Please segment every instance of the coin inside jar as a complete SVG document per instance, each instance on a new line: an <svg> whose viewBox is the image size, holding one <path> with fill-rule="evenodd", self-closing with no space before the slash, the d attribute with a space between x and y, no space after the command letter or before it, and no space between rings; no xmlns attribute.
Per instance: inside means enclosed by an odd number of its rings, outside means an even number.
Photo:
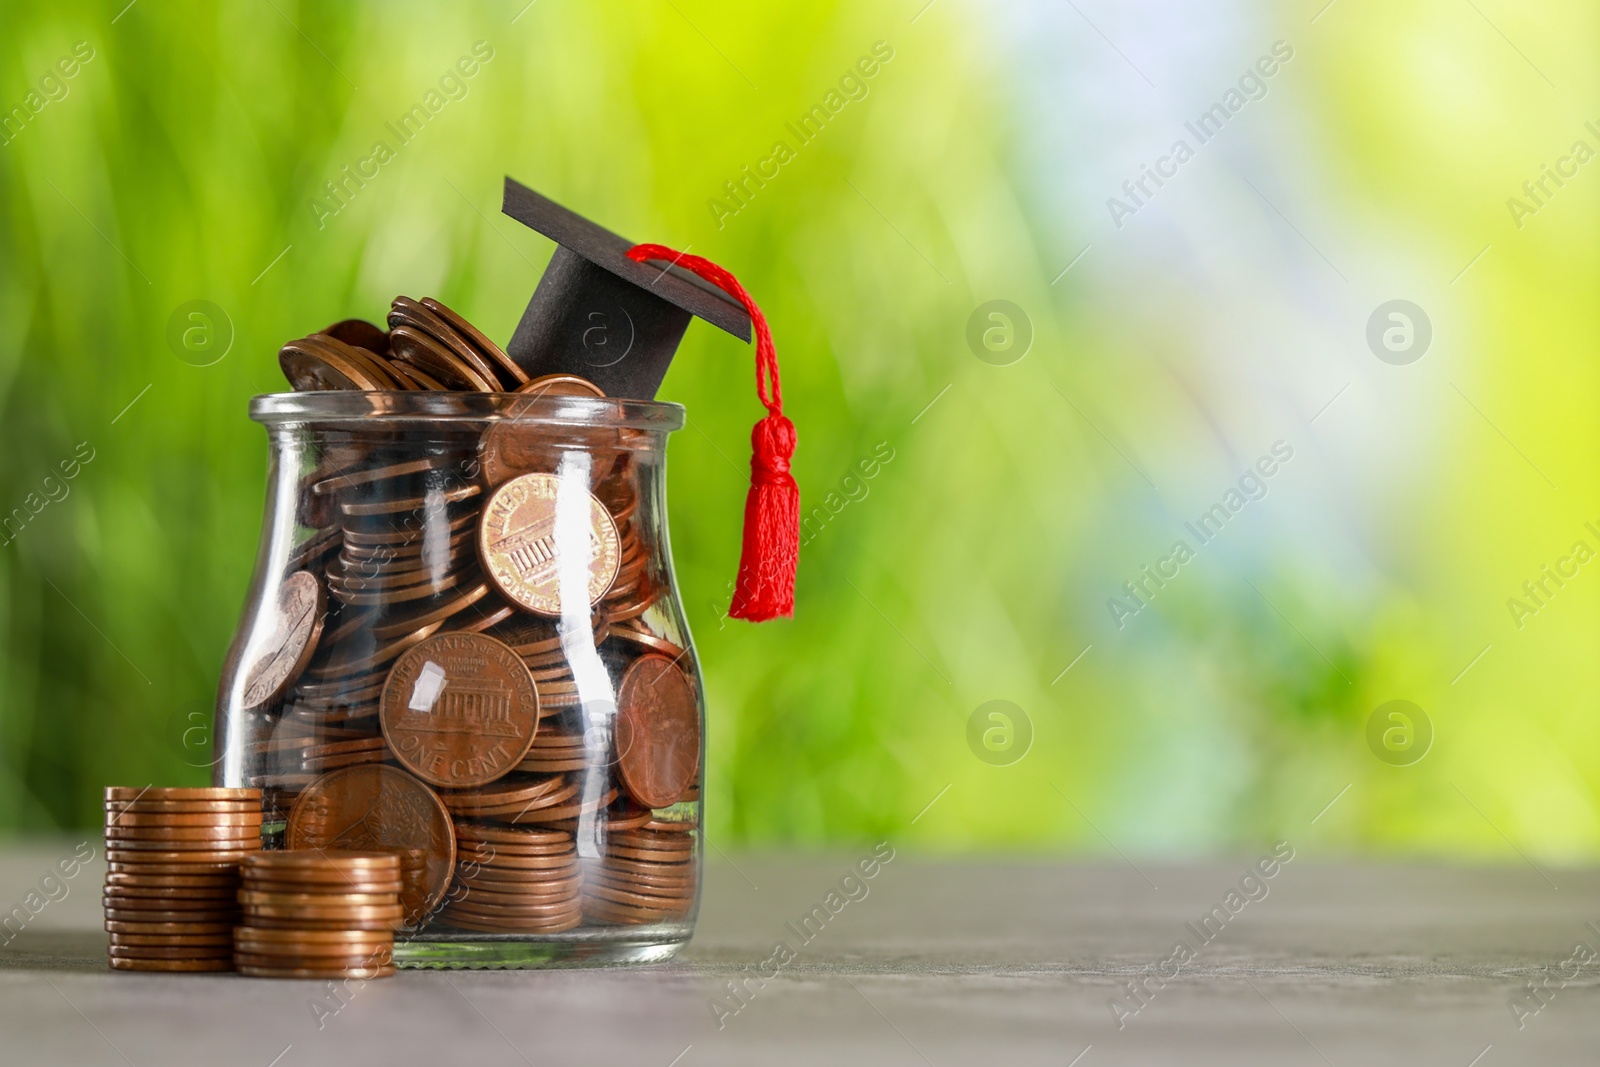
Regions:
<svg viewBox="0 0 1600 1067"><path fill-rule="evenodd" d="M563 492L563 479L553 474L531 473L515 478L496 489L484 508L479 529L479 550L485 570L505 597L537 615L562 616L562 577L564 560L575 557L587 594L586 610L603 596L614 580L620 563L620 544L616 526L602 503L584 486L567 481L568 488ZM566 506L578 510L570 525L559 515Z"/></svg>
<svg viewBox="0 0 1600 1067"><path fill-rule="evenodd" d="M504 776L523 758L538 726L539 695L526 666L511 648L484 633L451 632L434 635L401 655L390 672L380 699L380 722L388 744L402 764L429 783L456 788L486 784Z"/></svg>
<svg viewBox="0 0 1600 1067"><path fill-rule="evenodd" d="M619 772L630 794L647 808L665 808L676 802L693 783L699 766L701 740L698 701L686 675L668 658L653 653L639 657L626 670L618 690L616 737Z"/></svg>

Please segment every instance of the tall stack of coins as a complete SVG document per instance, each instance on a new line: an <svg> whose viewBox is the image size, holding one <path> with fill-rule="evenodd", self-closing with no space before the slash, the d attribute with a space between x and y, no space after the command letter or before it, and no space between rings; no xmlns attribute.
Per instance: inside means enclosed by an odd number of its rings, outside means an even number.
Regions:
<svg viewBox="0 0 1600 1067"><path fill-rule="evenodd" d="M261 849L261 791L251 788L158 788L110 787L105 790L105 833L108 868L103 898L110 967L121 970L160 971L223 971L232 969L232 928L238 921L239 862Z"/></svg>
<svg viewBox="0 0 1600 1067"><path fill-rule="evenodd" d="M560 831L514 828L462 821L455 826L462 849L457 870L457 887L441 918L459 928L482 932L521 933L553 933L572 929L582 922L579 898L581 873L572 834Z"/></svg>
<svg viewBox="0 0 1600 1067"><path fill-rule="evenodd" d="M390 853L293 850L258 853L242 864L242 887L238 895L243 908L243 923L233 931L233 958L239 973L255 977L314 978L373 978L393 975L394 928L402 922L400 857Z"/></svg>
<svg viewBox="0 0 1600 1067"><path fill-rule="evenodd" d="M680 922L693 908L701 743L701 695L680 607L672 593L660 489L659 434L596 423L555 424L539 415L554 403L609 410L598 387L574 375L527 379L494 343L438 301L400 297L383 327L350 319L284 347L279 361L295 389L466 390L518 393L481 420L439 419L414 432L350 421L316 435L317 448L302 456L295 504L301 530L265 578L263 614L234 669L247 683L228 697L233 738L245 751L245 782L262 787L287 849L374 849L406 852L402 911L410 933L559 934L586 923ZM634 895L587 907L585 862L611 891ZM640 832L637 857L615 841Z"/></svg>
<svg viewBox="0 0 1600 1067"><path fill-rule="evenodd" d="M693 823L653 820L641 829L617 832L608 837L606 855L586 873L583 904L584 915L606 922L631 925L686 918L693 907L696 884Z"/></svg>

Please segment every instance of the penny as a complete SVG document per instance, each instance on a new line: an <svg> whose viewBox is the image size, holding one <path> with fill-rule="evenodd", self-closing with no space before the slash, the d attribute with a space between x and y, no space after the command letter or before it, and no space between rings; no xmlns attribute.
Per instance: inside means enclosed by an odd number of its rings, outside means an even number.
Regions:
<svg viewBox="0 0 1600 1067"><path fill-rule="evenodd" d="M417 368L449 388L488 392L498 391L498 384L491 375L486 377L479 368L425 331L410 325L399 325L392 329L389 336L393 359Z"/></svg>
<svg viewBox="0 0 1600 1067"><path fill-rule="evenodd" d="M465 916L456 916L447 911L443 917L449 925L474 932L493 933L554 933L568 931L582 924L582 913L572 915L555 922L482 920Z"/></svg>
<svg viewBox="0 0 1600 1067"><path fill-rule="evenodd" d="M699 766L701 742L699 708L695 693L685 673L669 658L651 653L636 659L624 673L618 689L616 732L619 773L630 794L647 808L665 808L676 802L695 779Z"/></svg>
<svg viewBox="0 0 1600 1067"><path fill-rule="evenodd" d="M401 655L389 674L380 702L380 722L386 739L400 762L429 783L442 786L469 787L496 781L514 768L526 752L537 728L538 694L526 667L512 649L485 634L453 632L434 635Z"/></svg>
<svg viewBox="0 0 1600 1067"><path fill-rule="evenodd" d="M604 398L606 394L592 382L579 376L559 373L545 375L526 381L515 390L517 393L535 396L576 396Z"/></svg>
<svg viewBox="0 0 1600 1067"><path fill-rule="evenodd" d="M105 831L108 857L113 850L126 853L157 852L174 854L176 860L152 860L152 862L183 862L186 858L179 853L240 853L258 848L260 843L259 832L246 828L244 834L232 834L222 837L183 839L162 836L137 838L119 835L115 827Z"/></svg>
<svg viewBox="0 0 1600 1067"><path fill-rule="evenodd" d="M249 891L273 894L308 894L319 895L325 893L368 895L380 894L388 896L391 900L405 888L405 883L399 878L387 881L364 881L354 880L334 882L316 882L290 879L274 880L251 879L248 885Z"/></svg>
<svg viewBox="0 0 1600 1067"><path fill-rule="evenodd" d="M133 842L148 841L170 841L175 843L173 847L184 847L183 842L245 841L259 838L259 822L251 824L199 825L177 826L137 825L118 822L105 826L104 835L108 840Z"/></svg>
<svg viewBox="0 0 1600 1067"><path fill-rule="evenodd" d="M380 606L411 601L435 595L456 585L461 576L456 573L449 573L435 580L423 582L397 590L380 590L371 592L349 589L338 583L330 576L329 589L345 603L360 606Z"/></svg>
<svg viewBox="0 0 1600 1067"><path fill-rule="evenodd" d="M147 803L166 802L230 801L259 803L260 793L257 789L224 787L106 787L104 791L106 801L124 803L137 801Z"/></svg>
<svg viewBox="0 0 1600 1067"><path fill-rule="evenodd" d="M487 355L480 350L432 309L419 302L400 295L394 300L389 316L391 326L404 326L417 329L447 350L459 361L469 366L483 379L489 383L489 391L499 391L502 381ZM525 375L520 375L514 381L519 382L525 379Z"/></svg>
<svg viewBox="0 0 1600 1067"><path fill-rule="evenodd" d="M197 863L160 863L113 861L108 863L108 874L131 874L145 876L161 876L176 875L183 876L204 875L210 873L229 873L237 871L238 858L224 861Z"/></svg>
<svg viewBox="0 0 1600 1067"><path fill-rule="evenodd" d="M262 821L262 813L257 809L241 812L149 814L135 811L116 813L114 822L108 818L107 824L122 827L180 828L193 827L220 827L229 826L258 827Z"/></svg>
<svg viewBox="0 0 1600 1067"><path fill-rule="evenodd" d="M458 839L466 841L482 841L531 847L544 846L570 849L575 845L572 836L564 833L539 830L520 830L494 825L461 821L456 823Z"/></svg>
<svg viewBox="0 0 1600 1067"><path fill-rule="evenodd" d="M441 626L441 622L432 622L373 648L368 641L354 642L357 647L346 650L340 648L332 651L327 664L312 668L309 674L321 678L345 675L334 680L309 683L299 687L299 693L308 696L325 696L349 692L362 692L369 687L367 677L361 676L361 672L384 665L433 635ZM377 684L386 679L387 674L375 673L370 678Z"/></svg>
<svg viewBox="0 0 1600 1067"><path fill-rule="evenodd" d="M109 945L108 956L113 959L132 960L182 960L227 959L231 957L231 949L225 945L149 946Z"/></svg>
<svg viewBox="0 0 1600 1067"><path fill-rule="evenodd" d="M147 921L130 920L126 921L106 921L105 928L109 933L146 936L201 936L219 934L231 936L234 928L234 921L207 923L201 923L185 921Z"/></svg>
<svg viewBox="0 0 1600 1067"><path fill-rule="evenodd" d="M242 865L241 873L249 878L261 874L284 876L292 872L294 877L306 877L342 875L352 870L387 875L398 873L400 858L392 851L381 848L349 848L342 846L307 845L257 854Z"/></svg>
<svg viewBox="0 0 1600 1067"><path fill-rule="evenodd" d="M205 947L220 946L231 946L233 939L232 933L216 933L218 934L174 935L108 934L109 944L113 946L136 947L142 946L153 947L180 947L188 945Z"/></svg>
<svg viewBox="0 0 1600 1067"><path fill-rule="evenodd" d="M263 966L252 964L241 964L236 968L242 976L249 977L302 979L334 979L349 978L372 979L392 976L398 972L393 965L378 967L344 968L332 967L288 968ZM230 963L229 969L234 969Z"/></svg>
<svg viewBox="0 0 1600 1067"><path fill-rule="evenodd" d="M463 317L433 298L424 297L419 301L420 305L433 313L481 354L495 369L502 384L519 385L528 381L528 375L494 343Z"/></svg>
<svg viewBox="0 0 1600 1067"><path fill-rule="evenodd" d="M466 811L480 807L502 807L545 798L569 787L564 779L557 777L533 782L518 780L509 780L501 782L492 789L479 788L469 791L441 793L441 800L453 809Z"/></svg>
<svg viewBox="0 0 1600 1067"><path fill-rule="evenodd" d="M608 634L612 637L639 645L651 651L659 653L675 661L685 655L685 650L667 639L629 627L619 626L611 629Z"/></svg>
<svg viewBox="0 0 1600 1067"><path fill-rule="evenodd" d="M110 865L126 865L189 866L189 873L194 873L194 866L227 866L237 864L252 849L238 848L224 851L202 850L144 850L124 848L125 842L106 847L105 858Z"/></svg>
<svg viewBox="0 0 1600 1067"><path fill-rule="evenodd" d="M189 901L218 899L232 902L238 890L237 882L220 882L206 886L176 886L142 885L108 881L104 887L105 896L121 899L142 898Z"/></svg>
<svg viewBox="0 0 1600 1067"><path fill-rule="evenodd" d="M354 354L356 350L326 336L314 336L289 342L280 349L279 358L280 367L294 391L350 390L373 391L394 388L393 378L379 372L365 360Z"/></svg>
<svg viewBox="0 0 1600 1067"><path fill-rule="evenodd" d="M448 890L455 859L456 846L452 821L447 809L432 790L405 771L383 764L370 764L331 772L305 788L289 814L284 843L291 849L326 848L392 849L417 850L419 865L402 876L407 886L400 899L410 922L428 914Z"/></svg>
<svg viewBox="0 0 1600 1067"><path fill-rule="evenodd" d="M447 455L438 455L360 470L346 471L313 483L310 491L317 495L325 495L377 482L449 467L454 461L454 457Z"/></svg>
<svg viewBox="0 0 1600 1067"><path fill-rule="evenodd" d="M398 891L383 893L326 892L294 893L266 892L253 889L242 889L238 895L239 903L247 907L258 906L291 907L299 905L326 907L387 907L397 903Z"/></svg>
<svg viewBox="0 0 1600 1067"><path fill-rule="evenodd" d="M483 615L475 620L461 624L458 629L467 632L482 632L491 628L516 614L516 609L509 605L502 605L491 612Z"/></svg>
<svg viewBox="0 0 1600 1067"><path fill-rule="evenodd" d="M230 872L225 875L127 875L121 872L106 876L106 885L110 888L151 889L226 889L231 892L238 888L238 875Z"/></svg>
<svg viewBox="0 0 1600 1067"><path fill-rule="evenodd" d="M479 551L486 572L506 597L529 611L548 616L562 615L561 576L563 559L574 553L580 561L580 574L585 575L588 605L597 602L614 581L620 557L617 530L609 514L588 489L572 486L569 492L576 507L588 514L577 519L579 529L557 536L557 505L562 479L552 474L534 473L517 477L497 488L484 506L479 529Z"/></svg>
<svg viewBox="0 0 1600 1067"><path fill-rule="evenodd" d="M445 620L465 610L488 594L490 586L485 582L481 582L458 593L440 606L422 614L380 626L372 627L369 632L377 640L386 640L412 632L436 622Z"/></svg>
<svg viewBox="0 0 1600 1067"><path fill-rule="evenodd" d="M386 331L367 320L352 318L335 323L319 332L351 346L362 348L379 355L386 353L388 347Z"/></svg>
<svg viewBox="0 0 1600 1067"><path fill-rule="evenodd" d="M185 972L207 972L230 971L235 970L232 958L216 959L177 959L165 960L135 959L111 957L108 964L114 969L140 971Z"/></svg>
<svg viewBox="0 0 1600 1067"><path fill-rule="evenodd" d="M482 491L482 486L472 483L449 490L428 489L422 497L410 497L366 503L341 503L341 510L345 515L353 517L365 517L396 514L405 512L431 510L468 499Z"/></svg>
<svg viewBox="0 0 1600 1067"><path fill-rule="evenodd" d="M644 908L673 908L686 902L694 894L669 896L658 894L652 894L618 888L602 883L587 883L584 889L584 897Z"/></svg>
<svg viewBox="0 0 1600 1067"><path fill-rule="evenodd" d="M476 520L476 512L468 511L447 520L430 521L415 528L404 527L366 530L347 529L343 531L343 541L349 545L364 547L375 547L418 544L442 525L447 535L460 531Z"/></svg>
<svg viewBox="0 0 1600 1067"><path fill-rule="evenodd" d="M504 905L481 902L480 895L469 895L466 899L451 904L448 909L452 915L482 918L537 918L564 917L579 909L580 905L577 898L573 897L547 904L526 904Z"/></svg>
<svg viewBox="0 0 1600 1067"><path fill-rule="evenodd" d="M240 914L237 908L229 910L164 910L133 909L106 906L104 910L105 919L109 922L197 924L233 923Z"/></svg>
<svg viewBox="0 0 1600 1067"><path fill-rule="evenodd" d="M319 920L399 924L405 917L404 909L398 904L368 905L337 905L317 906L300 904L284 906L264 904L253 904L246 908L243 914L251 922L263 919L304 920Z"/></svg>
<svg viewBox="0 0 1600 1067"><path fill-rule="evenodd" d="M416 389L434 391L446 391L450 388L442 382L412 364L403 363L392 358L389 362L389 369L391 374L400 379L410 379Z"/></svg>

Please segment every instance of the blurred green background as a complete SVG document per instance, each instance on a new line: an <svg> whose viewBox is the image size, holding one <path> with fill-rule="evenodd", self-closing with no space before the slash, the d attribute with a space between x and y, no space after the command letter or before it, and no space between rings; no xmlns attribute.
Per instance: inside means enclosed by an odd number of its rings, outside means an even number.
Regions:
<svg viewBox="0 0 1600 1067"><path fill-rule="evenodd" d="M277 346L347 315L380 319L394 294L435 295L505 341L552 250L549 242L497 214L506 173L630 237L686 247L735 271L767 311L777 335L809 526L794 620L755 627L726 620L756 406L749 349L697 324L661 392L690 413L671 450L671 520L679 574L711 696L708 835L718 847L889 838L904 847L1171 856L1236 850L1273 837L1340 851L1573 863L1600 855L1600 681L1595 672L1600 568L1575 562L1575 542L1597 551L1597 162L1600 14L1593 5L1095 2L733 4L723 0L422 4L5 3L0 48L0 391L0 506L13 516L0 555L0 824L17 833L96 825L105 783L203 783L193 748L249 578L260 521L267 447L244 411L251 394L282 389ZM168 341L173 312L194 299L219 305L232 339L224 358ZM1369 320L1391 300L1411 301L1431 327L1395 350L1368 343ZM394 155L334 213L323 189L382 141ZM1369 744L1368 720L1389 700L1412 701L1411 732ZM734 200L726 189L783 142L778 173ZM404 144L387 127L420 102L431 118ZM1220 503L1227 522L1205 539L1186 527ZM817 106L828 121L807 141L790 126ZM477 46L476 73L447 78Z"/></svg>

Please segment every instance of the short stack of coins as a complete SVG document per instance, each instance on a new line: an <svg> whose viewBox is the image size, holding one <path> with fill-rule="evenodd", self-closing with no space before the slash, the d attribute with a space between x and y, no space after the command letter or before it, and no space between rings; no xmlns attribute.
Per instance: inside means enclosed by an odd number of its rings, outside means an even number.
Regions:
<svg viewBox="0 0 1600 1067"><path fill-rule="evenodd" d="M695 836L693 823L653 820L641 828L615 832L606 837L604 858L588 867L583 889L584 916L610 923L630 925L686 919L692 909L696 890Z"/></svg>
<svg viewBox="0 0 1600 1067"><path fill-rule="evenodd" d="M458 821L455 827L458 844L456 884L442 919L462 929L491 933L553 933L572 929L581 923L580 891L581 871L572 834L556 830L531 829Z"/></svg>
<svg viewBox="0 0 1600 1067"><path fill-rule="evenodd" d="M239 863L260 850L262 817L261 792L252 788L206 788L110 787L105 790L105 834L108 871L103 897L110 967L120 970L157 971L224 971L233 969L232 932L239 919Z"/></svg>
<svg viewBox="0 0 1600 1067"><path fill-rule="evenodd" d="M242 864L239 898L243 913L241 924L233 932L233 956L236 969L245 976L292 978L375 978L393 975L394 929L402 923L400 856L391 853L320 850L291 850L258 853Z"/></svg>

